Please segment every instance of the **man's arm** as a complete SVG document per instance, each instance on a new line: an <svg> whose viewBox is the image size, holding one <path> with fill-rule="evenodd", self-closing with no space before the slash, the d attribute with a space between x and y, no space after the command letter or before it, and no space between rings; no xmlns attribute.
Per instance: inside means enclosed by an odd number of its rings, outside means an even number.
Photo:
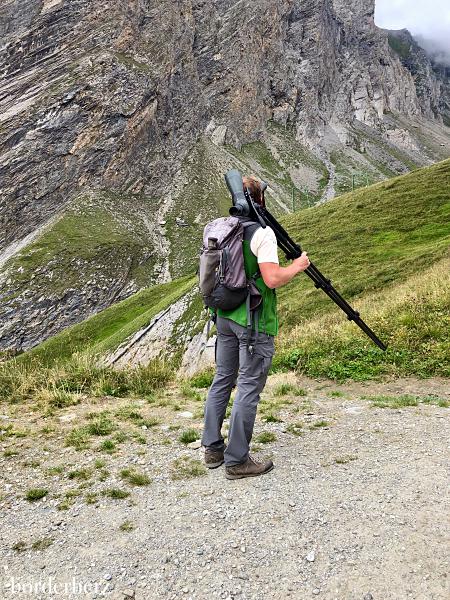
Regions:
<svg viewBox="0 0 450 600"><path fill-rule="evenodd" d="M310 263L306 252L303 252L299 258L294 259L290 265L286 267L281 267L277 264L272 262L263 262L258 265L263 279L266 285L270 288L278 288L290 282L296 274L307 269Z"/></svg>

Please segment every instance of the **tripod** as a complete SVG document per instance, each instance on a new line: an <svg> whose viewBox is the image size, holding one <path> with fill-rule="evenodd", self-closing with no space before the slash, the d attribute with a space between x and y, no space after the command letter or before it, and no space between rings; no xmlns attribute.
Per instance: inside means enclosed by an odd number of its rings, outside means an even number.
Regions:
<svg viewBox="0 0 450 600"><path fill-rule="evenodd" d="M316 288L321 289L344 311L347 316L348 320L355 322L378 347L384 351L387 349L386 345L382 342L370 328L361 318L359 312L353 309L350 304L346 301L332 285L330 280L324 277L314 264L311 262L309 266L304 272L313 282ZM285 254L287 259L292 259L300 257L302 253L301 247L293 241L284 229L270 213L268 210L253 203L255 209L267 225L273 229L277 240L278 245Z"/></svg>

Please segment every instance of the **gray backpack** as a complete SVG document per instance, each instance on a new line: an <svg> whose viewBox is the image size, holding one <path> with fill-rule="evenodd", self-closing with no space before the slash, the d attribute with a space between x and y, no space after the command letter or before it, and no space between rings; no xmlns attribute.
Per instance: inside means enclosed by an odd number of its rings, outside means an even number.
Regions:
<svg viewBox="0 0 450 600"><path fill-rule="evenodd" d="M199 276L199 285L205 306L213 309L232 310L251 298L252 309L260 303L261 297L254 283L254 279L257 274L247 280L244 265L244 258L242 245L245 228L254 225L252 221L246 222L231 216L219 218L207 224L204 229L202 250L200 255Z"/></svg>

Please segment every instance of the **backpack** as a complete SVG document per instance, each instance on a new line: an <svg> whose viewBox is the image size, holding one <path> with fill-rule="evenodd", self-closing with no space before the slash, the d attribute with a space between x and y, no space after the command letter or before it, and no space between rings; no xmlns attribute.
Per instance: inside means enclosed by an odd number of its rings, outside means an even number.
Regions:
<svg viewBox="0 0 450 600"><path fill-rule="evenodd" d="M216 219L205 226L203 237L203 245L200 256L199 275L199 285L205 306L212 309L233 310L251 297L251 305L256 307L261 302L261 297L254 280L258 273L248 280L245 271L243 250L242 245L245 228L254 225L252 221L246 222L231 216Z"/></svg>

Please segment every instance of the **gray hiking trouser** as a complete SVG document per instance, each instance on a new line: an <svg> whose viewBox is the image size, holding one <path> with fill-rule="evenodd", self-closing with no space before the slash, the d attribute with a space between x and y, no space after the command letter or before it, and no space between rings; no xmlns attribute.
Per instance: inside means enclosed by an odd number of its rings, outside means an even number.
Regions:
<svg viewBox="0 0 450 600"><path fill-rule="evenodd" d="M274 352L274 337L263 333L253 334L253 354L247 350L247 329L231 320L217 317L216 373L206 401L202 445L213 450L223 450L224 444L221 429L232 389L237 384L237 389L232 408L229 425L228 444L225 453L225 466L231 466L247 461L260 394L264 387Z"/></svg>

